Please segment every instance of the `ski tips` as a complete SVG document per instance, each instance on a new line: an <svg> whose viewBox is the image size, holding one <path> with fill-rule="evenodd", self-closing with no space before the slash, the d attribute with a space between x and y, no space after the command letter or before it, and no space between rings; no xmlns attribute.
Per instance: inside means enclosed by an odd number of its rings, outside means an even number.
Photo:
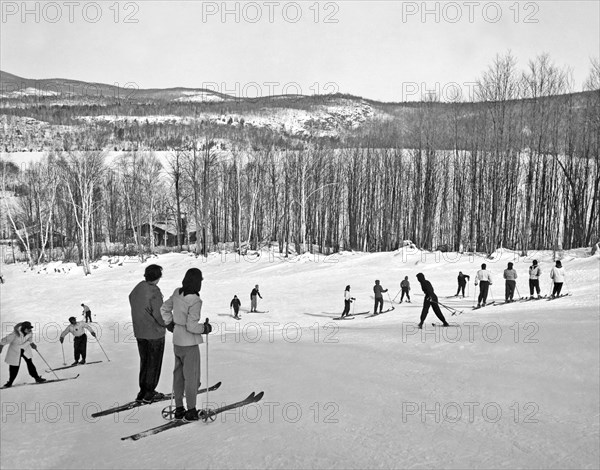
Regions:
<svg viewBox="0 0 600 470"><path fill-rule="evenodd" d="M263 398L264 394L264 391L261 391L261 392L256 395L255 395L254 399L255 401L259 401Z"/></svg>

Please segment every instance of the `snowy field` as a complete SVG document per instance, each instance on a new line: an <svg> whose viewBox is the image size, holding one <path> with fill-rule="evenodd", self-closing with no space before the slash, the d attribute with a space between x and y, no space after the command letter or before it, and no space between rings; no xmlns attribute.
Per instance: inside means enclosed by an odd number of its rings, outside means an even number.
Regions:
<svg viewBox="0 0 600 470"><path fill-rule="evenodd" d="M40 353L54 368L64 364L58 336L71 314L81 319L81 302L91 306L100 341L110 361L90 336L87 360L104 362L56 372L63 378L80 373L77 380L1 390L1 468L470 468L599 468L599 434L599 258L577 249L563 254L570 296L552 301L519 302L472 311L474 287L470 282L467 299L443 298L455 294L458 270L473 276L481 263L486 261L494 279L490 298L503 299L502 270L512 260L519 275L517 284L520 295L528 294L527 269L534 257L542 264L542 293L549 293L552 252L538 252L528 258L515 258L515 253L498 253L492 260L449 253L443 258L410 250L377 254L345 253L327 258L306 255L289 262L263 252L261 258L236 260L234 255L213 255L204 261L185 254L167 254L144 263L128 262L120 266L98 261L92 275L85 278L80 267L67 272L26 272L23 265L2 266L6 283L1 286L1 334L6 335L18 321L31 320ZM128 296L150 262L165 268L159 286L166 298L179 285L188 267L203 269L203 314L218 328L209 338L209 382L224 382L209 398L218 405L240 400L252 392L265 391L263 402L220 416L213 424L194 423L137 441L120 441L121 437L161 424L164 402L101 418L91 418L92 412L134 399L137 392L138 354L130 323ZM357 313L373 309L372 286L377 278L394 298L405 275L411 282L412 303L395 304L395 310L376 317L357 316L354 320L333 321L343 310L343 290L350 283ZM444 303L465 310L463 315L445 317L458 327L443 329L431 325L438 320L431 311L423 331L416 330L423 298L415 275L422 271ZM172 340L168 332L159 391L171 392ZM250 289L260 284L259 309L268 313L248 313ZM235 293L242 299L242 320L231 318L228 304ZM40 356L34 352L34 363L47 379L52 377ZM32 381L23 362L15 384ZM72 336L64 343L67 363L72 362ZM7 381L8 365L0 363L0 383ZM206 348L201 346L203 369Z"/></svg>

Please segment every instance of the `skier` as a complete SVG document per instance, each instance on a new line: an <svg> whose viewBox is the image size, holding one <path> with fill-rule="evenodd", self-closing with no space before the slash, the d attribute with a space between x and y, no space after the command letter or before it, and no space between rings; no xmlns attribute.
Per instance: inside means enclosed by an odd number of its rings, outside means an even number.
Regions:
<svg viewBox="0 0 600 470"><path fill-rule="evenodd" d="M350 305L352 301L356 300L355 298L351 296L350 291L351 288L350 285L347 285L344 292L344 309L341 315L342 318L349 315L350 309Z"/></svg>
<svg viewBox="0 0 600 470"><path fill-rule="evenodd" d="M82 315L84 315L86 324L89 320L89 322L92 322L91 309L86 305L82 303L81 306L83 307L83 311Z"/></svg>
<svg viewBox="0 0 600 470"><path fill-rule="evenodd" d="M239 319L238 313L241 305L241 301L238 299L237 295L234 295L234 296L230 303L230 308L233 308L234 314L234 318Z"/></svg>
<svg viewBox="0 0 600 470"><path fill-rule="evenodd" d="M196 407L197 391L200 386L200 353L199 344L203 343L202 334L208 334L212 331L212 327L208 322L200 323L202 303L199 293L202 285L202 272L196 268L191 268L186 273L182 282L182 287L175 290L169 299L165 301L160 310L162 319L166 325L174 323L173 334L173 344L175 359L173 374L173 388L175 404L175 419L190 421L198 420L199 416ZM184 391L188 410L186 411L183 405Z"/></svg>
<svg viewBox="0 0 600 470"><path fill-rule="evenodd" d="M162 275L162 267L155 264L146 267L144 274L145 280L138 283L129 296L134 336L136 337L140 361L139 384L140 390L135 400L150 403L164 398L164 394L155 391L160 378L164 349L166 327L161 316L160 309L163 303L163 296L157 285Z"/></svg>
<svg viewBox="0 0 600 470"><path fill-rule="evenodd" d="M70 323L60 335L60 342L63 343L67 334L71 333L74 337L74 356L75 362L71 365L76 365L79 363L84 364L86 363L87 343L87 337L85 330L87 329L93 337L97 337L94 331L87 323L77 322L76 317L70 317L69 320ZM81 362L78 361L81 356Z"/></svg>
<svg viewBox="0 0 600 470"><path fill-rule="evenodd" d="M373 291L375 295L374 311L373 314L377 316L377 308L379 304L379 313L382 313L383 307L383 297L382 293L387 292L388 292L388 289L383 289L383 288L380 284L380 280L375 280L375 284L373 288Z"/></svg>
<svg viewBox="0 0 600 470"><path fill-rule="evenodd" d="M474 283L480 286L480 295L479 293L477 308L479 308L486 305L489 287L492 283L491 275L486 269L486 265L485 263L481 265L481 269L477 272L476 277Z"/></svg>
<svg viewBox="0 0 600 470"><path fill-rule="evenodd" d="M462 271L459 271L458 278L458 289L456 294L455 295L457 298L462 291L462 296L464 299L465 295L465 289L467 281L470 281L470 276L468 275L463 274Z"/></svg>
<svg viewBox="0 0 600 470"><path fill-rule="evenodd" d="M565 273L564 269L560 260L557 260L555 265L550 272L550 276L554 283L552 295L552 298L559 297L565 278Z"/></svg>
<svg viewBox="0 0 600 470"><path fill-rule="evenodd" d="M513 263L509 262L506 269L504 270L505 288L505 302L513 302L515 289L516 285L517 273L515 269L513 269Z"/></svg>
<svg viewBox="0 0 600 470"><path fill-rule="evenodd" d="M444 316L439 308L438 299L430 282L426 280L423 273L418 273L416 276L421 285L421 287L425 295L424 303L418 327L422 329L423 324L428 314L430 306L431 306L434 312L444 327L450 326L446 321Z"/></svg>
<svg viewBox="0 0 600 470"><path fill-rule="evenodd" d="M262 297L259 291L259 285L255 285L255 287L251 292L250 296L251 300L251 308L250 312L257 312L257 297L260 297L262 300Z"/></svg>
<svg viewBox="0 0 600 470"><path fill-rule="evenodd" d="M32 349L38 349L33 340L33 326L29 321L25 321L14 326L13 332L0 340L0 353L5 345L9 345L6 356L5 361L9 366L9 381L3 386L7 388L11 387L18 374L21 357L25 360L29 374L34 378L37 383L41 383L46 382L46 379L41 377L38 373L32 359Z"/></svg>
<svg viewBox="0 0 600 470"><path fill-rule="evenodd" d="M533 260L532 265L529 269L529 281L530 295L530 299L534 299L534 288L537 293L539 299L542 297L540 293L539 279L541 275L541 269L539 268L537 260Z"/></svg>
<svg viewBox="0 0 600 470"><path fill-rule="evenodd" d="M407 298L407 302L410 303L410 297L409 293L410 289L410 285L408 276L405 276L405 279L401 282L400 286L402 291L400 301L399 303L402 303L405 294Z"/></svg>

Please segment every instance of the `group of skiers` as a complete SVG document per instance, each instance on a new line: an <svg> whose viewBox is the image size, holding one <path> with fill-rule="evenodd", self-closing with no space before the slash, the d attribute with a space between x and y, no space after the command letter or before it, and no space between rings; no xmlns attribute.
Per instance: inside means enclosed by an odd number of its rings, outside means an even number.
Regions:
<svg viewBox="0 0 600 470"><path fill-rule="evenodd" d="M0 353L4 346L8 346L8 351L6 355L5 362L9 364L9 379L3 388L10 388L17 376L19 371L21 358L25 360L29 374L34 378L37 383L41 383L47 380L39 375L32 359L32 350L37 350L37 347L33 341L33 327L30 321L26 321L16 324L12 332L0 340ZM62 331L59 340L62 345L67 334L72 334L74 337L74 361L71 365L86 364L87 348L87 339L86 330L90 332L93 337L97 337L95 331L85 322L78 322L74 316L69 318L69 325Z"/></svg>
<svg viewBox="0 0 600 470"><path fill-rule="evenodd" d="M492 284L492 277L485 263L484 263L476 274L474 284L479 285L480 291L477 304L478 308L486 305L489 289ZM513 263L509 262L503 273L503 277L505 280L505 291L504 298L507 303L514 302L514 297L516 286L516 281L518 276ZM542 298L539 281L542 272L538 264L537 260L533 260L532 264L529 268L529 285L530 299L534 299L534 292L537 294L538 298ZM557 260L554 267L551 269L550 276L553 282L553 290L551 296L553 298L560 296L563 284L565 281L565 272L560 260ZM460 272L458 277L459 287L459 293L462 288L464 298L464 291L465 279L470 278Z"/></svg>
<svg viewBox="0 0 600 470"><path fill-rule="evenodd" d="M426 280L423 272L416 275L425 296L419 324L420 329L431 307L443 326L449 326L439 306L438 298L430 282ZM477 302L477 308L485 307L492 282L492 277L484 262L476 273L474 284L479 287L479 294ZM516 286L517 273L512 262L509 262L503 274L505 281L505 302L513 302ZM549 275L555 284L550 297L554 298L560 295L565 278L565 272L560 260L556 262ZM537 260L533 260L532 264L529 268L529 278L530 298L534 299L534 290L541 299L539 280L541 273ZM374 316L383 311L383 293L389 291L381 286L380 281L376 280L373 289L375 301L373 312ZM465 288L471 277L459 270L458 279L458 289L455 297L461 296L465 298ZM347 285L344 292L344 309L340 318L350 316L350 304L356 299L350 295L351 286ZM400 284L401 292L400 303L402 303L405 296L410 304L410 283L407 275Z"/></svg>
<svg viewBox="0 0 600 470"><path fill-rule="evenodd" d="M250 295L251 307L250 312L257 312L257 306L259 296L262 300L262 297L259 291L259 285L257 284L251 291ZM234 314L234 318L240 319L239 315L239 311L241 306L241 302L237 296L238 295L234 295L234 296L230 303L230 309L233 309Z"/></svg>
<svg viewBox="0 0 600 470"><path fill-rule="evenodd" d="M197 392L200 385L200 352L199 345L204 342L202 336L211 333L213 329L208 319L200 323L202 304L200 293L203 279L202 272L196 268L189 269L184 276L181 287L176 289L165 302L157 285L162 277L162 267L154 264L145 268L144 281L139 282L129 295L134 334L137 341L140 360L139 389L136 400L149 403L163 399L165 395L156 391L160 377L165 341L166 331L172 332L175 361L173 373L173 394L175 403L174 418L189 421L200 419L196 408ZM251 292L251 312L256 312L258 299L262 297L259 291L259 286L255 285ZM238 319L241 302L236 294L231 301L230 305ZM187 409L184 407L184 391Z"/></svg>

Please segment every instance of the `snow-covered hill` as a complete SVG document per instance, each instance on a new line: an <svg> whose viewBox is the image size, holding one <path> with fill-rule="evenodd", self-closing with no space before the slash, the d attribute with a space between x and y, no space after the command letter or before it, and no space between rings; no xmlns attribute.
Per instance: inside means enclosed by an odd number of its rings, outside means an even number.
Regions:
<svg viewBox="0 0 600 470"><path fill-rule="evenodd" d="M16 265L2 266L6 283L0 286L2 334L9 332L16 321L32 321L40 353L54 367L64 363L58 335L71 315L80 316L82 302L90 305L108 362L99 346L90 340L87 359L105 362L59 372L61 378L80 373L78 380L1 390L1 468L599 468L599 296L600 260L577 250L563 254L569 297L472 310L474 287L471 282L467 299L443 298L455 294L458 270L473 275L483 261L493 273L492 297L503 299L502 271L511 260L517 269L519 295L528 295L527 268L534 257L541 262L543 294L548 291L552 253L540 251L525 259L504 251L490 260L466 255L424 253L407 248L393 253L343 253L326 258L307 255L284 261L272 253L238 259L232 254L212 255L205 261L186 254L167 254L141 263L128 259L98 261L92 275L85 278L80 267L65 271L58 265L37 273ZM128 295L148 263L159 263L165 271L159 286L165 296L178 287L187 268L198 267L204 272L203 313L217 328L209 338L209 382L224 381L220 390L209 395L212 403L228 403L264 389L263 402L223 416L211 424L195 423L135 442L121 442L120 437L161 424L161 403L105 418L90 418L91 412L133 399L137 391L138 354L130 323ZM412 303L395 304L395 310L371 319L364 315L348 321L333 321L343 308L343 288L351 284L356 312L372 310L374 279L379 279L393 299L404 276L410 276ZM420 271L431 281L442 302L465 313L446 318L458 326L443 330L430 325L438 319L431 312L424 331L416 330L423 298L415 276ZM168 335L159 390L171 391L172 346ZM250 289L258 283L263 297L258 308L269 313L247 313ZM236 321L229 315L229 302L235 293L242 299L242 321ZM72 357L71 337L64 343L67 363ZM23 365L16 383L31 381ZM6 382L9 366L1 363L0 380ZM47 369L39 354L33 358L39 370ZM206 349L201 345L203 370Z"/></svg>

